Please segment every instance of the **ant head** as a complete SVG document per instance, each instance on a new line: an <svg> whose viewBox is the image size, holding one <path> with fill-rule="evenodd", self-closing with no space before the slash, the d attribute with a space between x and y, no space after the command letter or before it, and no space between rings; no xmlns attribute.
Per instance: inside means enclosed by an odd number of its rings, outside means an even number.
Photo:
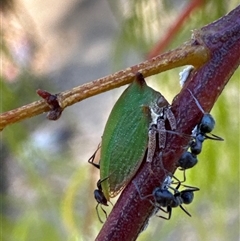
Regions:
<svg viewBox="0 0 240 241"><path fill-rule="evenodd" d="M190 204L193 200L194 196L194 192L197 191L201 190L200 189L195 187L189 187L189 189L184 190L180 192L180 196L182 200L183 203L186 204Z"/></svg>
<svg viewBox="0 0 240 241"><path fill-rule="evenodd" d="M209 133L213 130L215 125L215 121L211 114L207 113L206 112L203 116L198 128L199 128L200 132L203 133Z"/></svg>
<svg viewBox="0 0 240 241"><path fill-rule="evenodd" d="M102 191L100 189L96 189L95 191L94 189L94 196L95 198L98 203L98 204L102 204L103 205L108 206L107 201L107 200L104 195Z"/></svg>
<svg viewBox="0 0 240 241"><path fill-rule="evenodd" d="M180 197L181 195L182 200L184 204L189 204L193 201L194 195L193 191L189 191L185 190L187 191L182 191Z"/></svg>
<svg viewBox="0 0 240 241"><path fill-rule="evenodd" d="M104 195L103 191L102 193L102 188L101 183L110 177L107 177L101 180L100 178L97 183L97 188L99 189L94 190L94 196L96 200L99 204L104 204L102 205L108 206L107 201L108 203L108 201Z"/></svg>

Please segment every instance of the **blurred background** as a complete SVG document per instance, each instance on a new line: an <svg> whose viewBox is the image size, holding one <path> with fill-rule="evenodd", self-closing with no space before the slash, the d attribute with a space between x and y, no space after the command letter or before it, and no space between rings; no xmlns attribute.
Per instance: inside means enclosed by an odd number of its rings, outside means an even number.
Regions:
<svg viewBox="0 0 240 241"><path fill-rule="evenodd" d="M169 0L161 1L153 0L115 1L71 0L65 1L47 0L23 1L3 0L1 10L1 19L2 23L1 42L2 69L0 89L0 112L4 112L39 99L36 93L37 88L45 89L55 94L136 64L150 57L173 48L190 39L191 30L200 28L224 15L238 5L238 0L210 0L206 1L196 0ZM86 162L95 151L103 133L103 129L111 109L121 93L127 87L122 87L85 100L66 109L57 122L48 121L44 114L10 126L0 133L1 141L0 149L1 240L7 241L48 240L94 240L102 225L97 218L93 194L100 172ZM239 68L233 76L211 112L217 122L213 133L224 138L224 142L206 141L197 166L187 172L187 184L199 187L200 191L196 193L193 203L186 208L192 215L191 219L178 208L173 210L171 221L166 221L156 217L151 218L148 228L140 235L138 240L196 240L239 241L239 139L240 133L239 126L240 110L239 84L240 74ZM180 90L176 85L179 81L179 72L184 68L178 68L147 79L147 83L160 91L171 102L173 98ZM105 209L110 212L112 207ZM181 178L182 173L178 171Z"/></svg>

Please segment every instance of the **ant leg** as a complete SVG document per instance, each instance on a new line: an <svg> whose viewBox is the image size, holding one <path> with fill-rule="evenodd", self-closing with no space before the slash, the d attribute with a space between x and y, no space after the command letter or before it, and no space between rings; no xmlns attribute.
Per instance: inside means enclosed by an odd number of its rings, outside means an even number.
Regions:
<svg viewBox="0 0 240 241"><path fill-rule="evenodd" d="M93 162L88 161L88 162L98 169L100 169L100 165Z"/></svg>
<svg viewBox="0 0 240 241"><path fill-rule="evenodd" d="M197 187L195 187L182 184L181 186L188 188L180 192L182 193L191 191L192 192L201 190Z"/></svg>
<svg viewBox="0 0 240 241"><path fill-rule="evenodd" d="M159 154L160 163L160 167L164 172L165 176L169 176L165 173L167 173L167 171L164 166L163 163L162 158L163 154L162 150Z"/></svg>
<svg viewBox="0 0 240 241"><path fill-rule="evenodd" d="M160 215L156 215L156 216L166 220L170 220L172 212L172 208L168 206L167 209L167 210L162 209L164 208L159 207L159 209L165 213L169 214L168 215L168 217L167 217Z"/></svg>
<svg viewBox="0 0 240 241"><path fill-rule="evenodd" d="M171 188L176 191L175 192L175 193L179 193L178 189L179 189L180 186L188 188L180 192L182 193L191 191L191 192L195 191L199 191L200 189L197 187L190 186L188 185L183 184L182 185L183 181L181 181L176 177L173 175L173 178L178 181L177 182L172 184L176 184L178 183L177 187L176 188L168 187ZM187 177L183 178L186 179L186 178Z"/></svg>
<svg viewBox="0 0 240 241"><path fill-rule="evenodd" d="M172 130L176 130L177 126L176 128L177 123L176 125L176 120L174 115L170 108L166 108L163 110L165 110L164 114L166 115L166 118L169 122L171 129Z"/></svg>
<svg viewBox="0 0 240 241"><path fill-rule="evenodd" d="M172 209L169 205L168 208L167 208L169 213L168 220L170 220L172 212Z"/></svg>
<svg viewBox="0 0 240 241"><path fill-rule="evenodd" d="M104 223L100 217L98 207L100 203L99 202L96 206L96 210L98 218L101 223ZM107 214L105 210L103 209L101 205L100 206L106 217L107 220Z"/></svg>
<svg viewBox="0 0 240 241"><path fill-rule="evenodd" d="M178 182L172 184L177 184L176 188L172 188L170 185L169 189L170 187L173 191L174 190L175 193L179 193L179 191L178 190L182 183L178 178L173 175L172 177Z"/></svg>
<svg viewBox="0 0 240 241"><path fill-rule="evenodd" d="M105 215L105 216L107 220L107 214L105 210L103 208L101 204L100 206Z"/></svg>
<svg viewBox="0 0 240 241"><path fill-rule="evenodd" d="M224 141L224 139L218 136L211 133L208 133L212 136L210 136L206 134L204 135L206 139L208 139L218 141Z"/></svg>
<svg viewBox="0 0 240 241"><path fill-rule="evenodd" d="M174 176L174 175L172 175L172 178L174 178L176 180L176 182L172 182L172 184L178 184L177 186L178 188L175 189L178 189L179 187L186 180L186 177L184 172L184 180L182 181L179 180L177 177ZM185 171L185 169L182 170ZM180 184L180 185L179 184Z"/></svg>
<svg viewBox="0 0 240 241"><path fill-rule="evenodd" d="M176 180L178 181L176 183L172 182L172 184L177 184L176 188L174 188L170 186L168 187L170 188L176 193L183 193L191 191L192 192L201 190L197 187L190 186L188 185L182 184L183 181L181 181L176 177L173 175L172 177ZM180 192L178 189L180 188L180 186L187 188L187 189L184 190Z"/></svg>
<svg viewBox="0 0 240 241"><path fill-rule="evenodd" d="M158 118L157 123L157 127L159 139L159 148L161 149L165 148L166 142L166 134L165 123L164 119Z"/></svg>
<svg viewBox="0 0 240 241"><path fill-rule="evenodd" d="M191 91L191 89L190 91L187 87L188 92L190 93L194 100L200 111L204 114L205 114L205 112L199 102L195 97Z"/></svg>
<svg viewBox="0 0 240 241"><path fill-rule="evenodd" d="M183 180L180 182L183 183L186 181L186 169L184 169L183 172Z"/></svg>
<svg viewBox="0 0 240 241"><path fill-rule="evenodd" d="M97 149L90 158L89 157L88 163L92 164L93 166L99 169L100 169L100 164L99 164L94 163L95 158L97 153L100 149L101 147L101 143L100 143L97 148ZM100 163L100 161L98 162Z"/></svg>
<svg viewBox="0 0 240 241"><path fill-rule="evenodd" d="M148 141L147 162L152 162L153 157L155 152L156 146L156 129L154 125L150 126L148 134L149 141Z"/></svg>
<svg viewBox="0 0 240 241"><path fill-rule="evenodd" d="M183 180L179 182L181 182L182 183L186 182L187 179L186 174L186 169L182 168L177 169L183 172ZM178 182L173 182L173 184L177 184Z"/></svg>
<svg viewBox="0 0 240 241"><path fill-rule="evenodd" d="M191 215L185 208L184 209L182 205L179 205L182 210L189 216L191 217Z"/></svg>
<svg viewBox="0 0 240 241"><path fill-rule="evenodd" d="M152 162L155 153L156 147L156 143L157 143L156 139L157 133L158 132L159 138L159 145L160 149L161 147L163 148L165 147L166 137L166 132L164 131L160 131L159 133L158 130L156 128L155 124L154 124L150 126L148 135L149 137L148 145L147 162ZM160 161L160 166L165 173L166 175L166 171L163 165L162 160L162 153L161 151L159 155ZM160 145L160 143L161 143L163 144ZM152 171L151 171L152 173L154 172ZM165 135L160 135L163 134Z"/></svg>

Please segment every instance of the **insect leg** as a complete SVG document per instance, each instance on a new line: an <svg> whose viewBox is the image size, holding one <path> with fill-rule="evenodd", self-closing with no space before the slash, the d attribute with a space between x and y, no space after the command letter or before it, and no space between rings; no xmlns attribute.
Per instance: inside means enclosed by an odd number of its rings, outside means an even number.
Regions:
<svg viewBox="0 0 240 241"><path fill-rule="evenodd" d="M164 213L168 213L168 217L167 217L160 215L155 215L158 217L162 218L166 220L170 220L172 212L172 208L169 206L168 205L167 210L163 209L164 208L159 207L159 210L163 211Z"/></svg>
<svg viewBox="0 0 240 241"><path fill-rule="evenodd" d="M98 218L101 223L104 223L104 221L102 221L102 219L100 217L98 208L99 204L106 217L107 220L107 215L106 211L105 211L100 203L99 202L96 206L96 210Z"/></svg>
<svg viewBox="0 0 240 241"><path fill-rule="evenodd" d="M152 162L153 157L155 152L156 146L156 129L155 125L151 125L149 128L148 137L149 138L148 145L147 161L148 162Z"/></svg>
<svg viewBox="0 0 240 241"><path fill-rule="evenodd" d="M132 181L136 188L136 189L139 194L141 200L144 200L148 198L153 196L153 194L149 194L145 196L141 196L143 195L141 193L139 187L136 182L137 181L132 180L134 181Z"/></svg>
<svg viewBox="0 0 240 241"><path fill-rule="evenodd" d="M191 214L181 205L179 205L182 210L189 216L191 217Z"/></svg>
<svg viewBox="0 0 240 241"><path fill-rule="evenodd" d="M159 139L159 148L161 149L165 148L166 142L166 134L165 123L164 119L160 118L158 118L157 123L157 127Z"/></svg>
<svg viewBox="0 0 240 241"><path fill-rule="evenodd" d="M191 95L194 100L200 111L204 114L205 112L199 102L195 97L191 91L191 90L187 88L188 91Z"/></svg>
<svg viewBox="0 0 240 241"><path fill-rule="evenodd" d="M176 130L176 120L174 115L170 108L169 107L167 108L164 109L165 120L166 118L169 122L171 129L172 130Z"/></svg>
<svg viewBox="0 0 240 241"><path fill-rule="evenodd" d="M93 154L88 160L88 163L92 164L93 166L99 169L100 169L100 160L98 164L96 163L94 163L95 157L96 159L96 156L101 147L101 143L100 143L97 148L97 149Z"/></svg>

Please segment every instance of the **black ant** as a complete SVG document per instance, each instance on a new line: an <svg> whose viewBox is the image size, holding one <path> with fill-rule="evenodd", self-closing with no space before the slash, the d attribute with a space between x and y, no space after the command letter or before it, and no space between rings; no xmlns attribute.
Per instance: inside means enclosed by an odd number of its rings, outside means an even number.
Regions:
<svg viewBox="0 0 240 241"><path fill-rule="evenodd" d="M102 190L101 183L107 179L108 177L105 178L101 180L98 180L97 185L97 189L94 190L94 197L97 202L96 209L96 213L97 211L98 218L101 223L104 223L100 217L98 209L99 206L99 204L106 217L107 219L107 214L105 210L103 209L102 205L107 206L108 206L108 201L104 195L103 191ZM94 161L96 157L97 153L101 147L101 145L99 144L97 149L89 159L88 162L98 169L100 169L100 161L97 165L97 163L94 163ZM109 202L112 204L110 201Z"/></svg>
<svg viewBox="0 0 240 241"><path fill-rule="evenodd" d="M204 114L199 124L194 128L192 136L192 140L190 142L189 147L191 152L188 151L184 152L178 162L177 166L181 168L181 170L185 170L189 168L191 168L196 165L198 161L197 159L197 155L201 153L202 149L202 146L205 139L217 140L218 141L223 141L224 139L218 136L211 133L210 133L214 128L215 124L215 120L214 119L210 113L205 113L200 104L189 89L187 89L195 101L197 106L202 112ZM185 179L185 171L184 173L184 181Z"/></svg>
<svg viewBox="0 0 240 241"><path fill-rule="evenodd" d="M94 197L97 202L96 209L96 213L97 211L98 218L101 223L104 223L100 217L98 209L99 204L106 217L107 220L107 214L105 210L103 209L102 205L107 206L108 206L108 201L104 195L104 193L102 191L101 183L107 179L108 177L101 180L98 180L97 185L97 189L94 190ZM112 204L110 201L109 202Z"/></svg>
<svg viewBox="0 0 240 241"><path fill-rule="evenodd" d="M171 219L172 209L179 206L188 216L191 216L189 212L181 205L184 204L190 204L193 200L195 191L199 191L200 189L196 187L192 187L184 185L175 177L173 177L177 180L177 184L176 188L174 188L170 185L173 184L172 180L173 179L169 176L168 175L160 187L157 187L153 190L152 194L147 195L143 197L140 192L139 188L135 182L133 182L140 196L141 200L143 200L149 197L153 196L155 201L155 202L150 201L155 207L158 210L160 210L168 214L168 217L163 216L161 215L157 215L157 216L167 220ZM180 186L183 186L187 188L185 190L179 191ZM173 189L174 193L170 192L169 189Z"/></svg>

